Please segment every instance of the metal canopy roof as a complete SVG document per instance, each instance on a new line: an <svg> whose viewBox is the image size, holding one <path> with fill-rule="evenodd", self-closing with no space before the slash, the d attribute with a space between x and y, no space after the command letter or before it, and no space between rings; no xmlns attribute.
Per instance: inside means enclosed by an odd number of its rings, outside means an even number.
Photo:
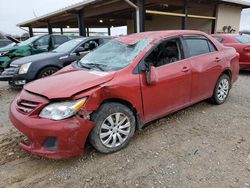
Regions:
<svg viewBox="0 0 250 188"><path fill-rule="evenodd" d="M77 3L62 9L56 11L18 24L17 26L22 27L28 27L30 26L36 28L46 28L49 21L52 26L56 28L65 27L69 25L71 27L77 27L77 14L84 9L85 24L89 27L93 27L116 26L121 26L126 25L126 21L132 18L132 14L135 10L130 5L123 0L84 0L84 1ZM219 3L232 4L240 6L244 8L250 7L250 3L242 0L213 0L212 3ZM174 6L179 7L183 6L183 0L177 0L173 1L165 0L146 0L146 5L150 4L164 3L171 4ZM104 23L101 23L99 19L104 20ZM150 15L148 15L147 18L150 19Z"/></svg>

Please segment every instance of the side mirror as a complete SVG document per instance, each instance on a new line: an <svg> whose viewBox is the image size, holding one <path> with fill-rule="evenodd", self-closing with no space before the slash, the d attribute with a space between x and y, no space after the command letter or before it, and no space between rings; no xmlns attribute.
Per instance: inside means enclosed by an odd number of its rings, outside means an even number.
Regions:
<svg viewBox="0 0 250 188"><path fill-rule="evenodd" d="M148 65L147 66L145 74L146 72L146 82L148 86L152 85L156 85L158 81L158 74L156 68L150 64Z"/></svg>
<svg viewBox="0 0 250 188"><path fill-rule="evenodd" d="M78 47L75 51L76 55L80 55L80 53L85 51L85 48L81 47Z"/></svg>

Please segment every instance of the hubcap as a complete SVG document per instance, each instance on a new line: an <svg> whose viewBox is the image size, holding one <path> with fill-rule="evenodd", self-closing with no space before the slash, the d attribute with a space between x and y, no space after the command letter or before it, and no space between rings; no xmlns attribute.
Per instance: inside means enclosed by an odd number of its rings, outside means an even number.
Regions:
<svg viewBox="0 0 250 188"><path fill-rule="evenodd" d="M102 144L104 144L106 147L111 148L117 147L124 143L128 137L130 132L131 127L131 123L130 122L129 117L122 113L114 113L106 118L103 122L101 126L100 133L100 137Z"/></svg>
<svg viewBox="0 0 250 188"><path fill-rule="evenodd" d="M220 101L222 101L227 97L229 90L229 81L227 79L223 79L219 84L218 90L217 92L217 96Z"/></svg>
<svg viewBox="0 0 250 188"><path fill-rule="evenodd" d="M51 75L55 73L57 71L52 69L51 70L45 71L42 75L42 77L46 77Z"/></svg>

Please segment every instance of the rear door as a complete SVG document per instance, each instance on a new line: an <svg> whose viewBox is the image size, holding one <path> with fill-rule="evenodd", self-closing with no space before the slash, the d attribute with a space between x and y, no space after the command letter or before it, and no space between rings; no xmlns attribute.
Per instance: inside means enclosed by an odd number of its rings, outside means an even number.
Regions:
<svg viewBox="0 0 250 188"><path fill-rule="evenodd" d="M189 60L184 59L183 49L180 38L179 37L171 39L162 42L149 53L140 64L152 64L155 68L158 79L157 83L154 85L147 85L146 81L146 77L144 72L140 74L141 86L143 102L145 123L163 116L178 109L188 105L190 101L191 77L190 64Z"/></svg>
<svg viewBox="0 0 250 188"><path fill-rule="evenodd" d="M221 61L223 61L222 54L218 51L213 43L206 37L197 35L198 36L184 36L184 40L189 58L191 63L192 78L191 95L191 102L194 103L203 100L212 96L215 85L220 74L222 69Z"/></svg>

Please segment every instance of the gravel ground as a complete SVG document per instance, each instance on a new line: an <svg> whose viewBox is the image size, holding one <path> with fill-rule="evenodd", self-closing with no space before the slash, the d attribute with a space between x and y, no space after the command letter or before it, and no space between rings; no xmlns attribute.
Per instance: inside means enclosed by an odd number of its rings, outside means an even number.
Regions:
<svg viewBox="0 0 250 188"><path fill-rule="evenodd" d="M9 122L7 113L9 104L18 91L8 88L7 83L0 83L0 187L97 187L198 187L234 188L243 187L250 187L250 72L241 72L239 80L234 86L226 103L220 106L214 106L205 102L200 103L159 120L151 124L136 134L128 147L116 153L108 155L101 154L95 151L92 147L88 146L84 155L71 159L58 161L50 160L31 155L18 148L17 143L22 137Z"/></svg>

